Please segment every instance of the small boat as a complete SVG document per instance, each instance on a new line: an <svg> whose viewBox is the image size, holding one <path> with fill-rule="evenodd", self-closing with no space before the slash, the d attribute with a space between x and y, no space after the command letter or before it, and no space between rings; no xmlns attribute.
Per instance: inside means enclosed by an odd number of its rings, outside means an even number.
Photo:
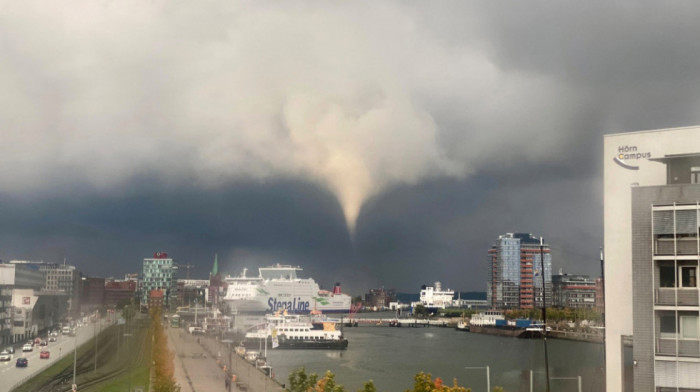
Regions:
<svg viewBox="0 0 700 392"><path fill-rule="evenodd" d="M465 321L465 315L463 311L462 316L462 318L461 319L456 326L455 329L459 331L469 331L469 323L466 319Z"/></svg>
<svg viewBox="0 0 700 392"><path fill-rule="evenodd" d="M466 331L466 332L470 331L470 327L468 322L463 320L460 320L455 328L456 330L461 331Z"/></svg>

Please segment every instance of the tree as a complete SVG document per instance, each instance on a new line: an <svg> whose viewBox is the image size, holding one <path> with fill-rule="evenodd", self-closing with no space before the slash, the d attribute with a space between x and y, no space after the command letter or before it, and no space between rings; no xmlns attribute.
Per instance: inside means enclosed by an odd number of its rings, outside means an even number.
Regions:
<svg viewBox="0 0 700 392"><path fill-rule="evenodd" d="M303 367L290 373L289 378L289 392L348 392L343 386L336 383L335 376L331 371L327 371L323 378L319 379L316 373L307 374ZM436 378L433 380L431 374L420 372L414 376L414 388L404 392L471 392L471 388L466 388L458 385L457 379L453 380L452 386L446 386L441 378ZM356 392L378 392L372 380L363 383L363 388ZM504 392L503 388L497 386L493 388L493 392Z"/></svg>
<svg viewBox="0 0 700 392"><path fill-rule="evenodd" d="M167 348L167 339L161 323L161 310L159 306L151 309L150 313L151 319L151 324L150 331L153 343L151 348L152 352L152 360L154 365L155 375L152 390L156 392L180 392L180 388L176 383L174 379L174 372L173 353Z"/></svg>
<svg viewBox="0 0 700 392"><path fill-rule="evenodd" d="M422 316L420 317L426 318L430 315L428 310L421 304L419 304L415 306L413 312L415 317L416 316Z"/></svg>
<svg viewBox="0 0 700 392"><path fill-rule="evenodd" d="M414 386L413 390L406 390L406 392L471 392L472 389L459 386L456 379L453 380L453 384L451 387L443 384L443 381L440 377L433 380L431 374L429 373L420 372L414 376Z"/></svg>

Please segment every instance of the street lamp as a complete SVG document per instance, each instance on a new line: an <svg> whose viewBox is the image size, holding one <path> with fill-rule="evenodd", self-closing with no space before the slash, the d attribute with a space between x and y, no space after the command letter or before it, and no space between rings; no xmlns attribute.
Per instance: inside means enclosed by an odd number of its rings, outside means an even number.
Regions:
<svg viewBox="0 0 700 392"><path fill-rule="evenodd" d="M231 385L232 381L228 374L229 372L233 375L232 366L232 360L231 343L233 343L233 341L229 339L224 339L226 340L221 340L221 343L226 343L228 346L228 371L225 376L226 377L228 378L228 391L230 392L231 390Z"/></svg>
<svg viewBox="0 0 700 392"><path fill-rule="evenodd" d="M488 366L484 366L486 367L466 367L464 368L468 370L479 369L486 369L486 374L487 388L487 392L489 392L491 391L490 384L490 367Z"/></svg>

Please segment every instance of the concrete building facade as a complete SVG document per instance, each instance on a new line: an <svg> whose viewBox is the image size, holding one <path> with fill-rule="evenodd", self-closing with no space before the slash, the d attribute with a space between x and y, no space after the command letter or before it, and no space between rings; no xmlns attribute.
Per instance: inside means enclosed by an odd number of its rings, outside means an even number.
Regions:
<svg viewBox="0 0 700 392"><path fill-rule="evenodd" d="M604 225L606 356L606 385L608 391L700 391L700 345L698 325L699 293L697 284L698 262L698 222L700 189L700 126L610 135L604 137ZM632 358L626 358L624 343L632 336Z"/></svg>
<svg viewBox="0 0 700 392"><path fill-rule="evenodd" d="M15 289L27 289L33 293L41 290L45 283L45 274L39 270L38 265L32 264L22 264L2 263L0 266L0 341L3 345L11 343L15 341L14 324L14 320L16 312L21 312L21 309L15 308ZM56 315L60 315L60 305L56 311Z"/></svg>
<svg viewBox="0 0 700 392"><path fill-rule="evenodd" d="M135 300L138 286L138 280L127 279L123 280L105 280L104 297L104 304L110 306L115 306L126 301Z"/></svg>
<svg viewBox="0 0 700 392"><path fill-rule="evenodd" d="M39 261L31 261L11 260L11 264L30 266L30 265L37 266L39 270L43 272L44 276L43 291L52 293L61 292L67 296L68 300L68 310L73 316L78 316L80 311L80 300L82 292L82 276L79 270L73 265L62 264Z"/></svg>
<svg viewBox="0 0 700 392"><path fill-rule="evenodd" d="M82 292L81 307L85 313L89 312L92 309L98 308L104 304L105 292L105 278L99 277L82 277Z"/></svg>
<svg viewBox="0 0 700 392"><path fill-rule="evenodd" d="M488 252L489 274L487 293L487 299L491 307L495 309L527 309L535 307L541 307L543 302L543 289L542 274L544 274L544 296L549 307L552 303L552 294L551 253L547 244L541 243L540 239L528 233L509 233L500 236ZM544 258L544 272L541 264Z"/></svg>

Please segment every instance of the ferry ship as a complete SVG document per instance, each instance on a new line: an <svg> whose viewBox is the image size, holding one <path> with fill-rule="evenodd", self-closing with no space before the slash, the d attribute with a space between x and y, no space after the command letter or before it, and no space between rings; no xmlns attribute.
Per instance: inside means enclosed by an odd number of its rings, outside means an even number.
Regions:
<svg viewBox="0 0 700 392"><path fill-rule="evenodd" d="M229 284L224 300L232 310L244 313L256 313L285 311L298 314L320 313L349 313L351 305L351 297L341 292L340 284L336 283L333 291L321 290L316 282L310 278L299 278L296 273L303 268L279 264L269 267L259 268L259 277L246 277L246 268L239 277L226 277L225 281Z"/></svg>
<svg viewBox="0 0 700 392"><path fill-rule="evenodd" d="M315 316L283 315L266 315L265 322L257 326L256 330L246 333L245 338L242 344L247 348L262 346L262 341L266 341L265 348L269 344L272 348L289 349L347 349L348 341L343 335L342 331L336 327L342 325L339 321L325 318L308 318Z"/></svg>
<svg viewBox="0 0 700 392"><path fill-rule="evenodd" d="M444 290L442 288L441 282L436 282L434 287L424 285L421 287L420 298L419 302L412 303L413 308L418 304L422 305L430 312L435 312L439 309L445 309L453 305L454 291L450 289Z"/></svg>

